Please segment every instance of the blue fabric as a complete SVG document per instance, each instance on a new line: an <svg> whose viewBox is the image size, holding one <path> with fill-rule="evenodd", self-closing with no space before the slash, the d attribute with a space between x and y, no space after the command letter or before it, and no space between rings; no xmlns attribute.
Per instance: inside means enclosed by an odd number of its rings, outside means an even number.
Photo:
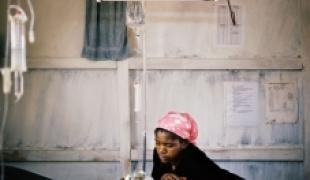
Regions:
<svg viewBox="0 0 310 180"><path fill-rule="evenodd" d="M126 2L120 1L113 2L109 1L103 1L99 3L95 0L86 0L86 21L85 26L84 45L82 53L82 56L92 60L121 60L130 57L130 49L127 35L126 18Z"/></svg>

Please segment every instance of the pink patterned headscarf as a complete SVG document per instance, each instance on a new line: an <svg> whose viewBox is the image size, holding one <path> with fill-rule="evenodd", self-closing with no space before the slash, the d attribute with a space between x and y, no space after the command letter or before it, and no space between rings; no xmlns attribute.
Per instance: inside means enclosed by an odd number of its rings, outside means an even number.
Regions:
<svg viewBox="0 0 310 180"><path fill-rule="evenodd" d="M157 124L156 128L161 128L169 131L172 132L181 137L188 140L195 145L195 141L198 135L198 128L195 120L187 113L169 112L159 120Z"/></svg>

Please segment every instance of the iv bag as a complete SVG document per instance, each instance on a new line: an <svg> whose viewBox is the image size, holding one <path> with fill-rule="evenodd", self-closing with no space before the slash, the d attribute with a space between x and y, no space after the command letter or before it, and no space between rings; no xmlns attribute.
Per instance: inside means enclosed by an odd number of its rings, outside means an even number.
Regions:
<svg viewBox="0 0 310 180"><path fill-rule="evenodd" d="M23 11L18 8L16 8L17 6L13 8L17 9L16 13L13 15L9 15L10 24L11 32L11 70L13 71L26 72L27 68L26 67L26 40L25 35L26 31L25 22L27 21L27 17Z"/></svg>
<svg viewBox="0 0 310 180"><path fill-rule="evenodd" d="M141 1L129 1L127 2L126 15L126 22L127 26L131 27L140 26L145 24L145 16L143 6Z"/></svg>
<svg viewBox="0 0 310 180"><path fill-rule="evenodd" d="M24 87L23 72L27 72L26 59L26 26L25 24L27 20L27 17L24 11L20 6L16 5L10 5L9 8L10 8L10 12L8 16L9 18L10 23L11 39L11 71L14 72L14 93L17 98L16 102L17 101L21 98L24 92ZM11 13L13 12L14 14Z"/></svg>

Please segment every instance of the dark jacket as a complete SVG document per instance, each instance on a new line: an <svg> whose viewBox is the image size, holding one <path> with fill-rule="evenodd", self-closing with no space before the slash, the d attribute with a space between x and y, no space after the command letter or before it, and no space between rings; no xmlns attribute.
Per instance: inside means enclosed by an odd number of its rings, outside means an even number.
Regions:
<svg viewBox="0 0 310 180"><path fill-rule="evenodd" d="M180 177L185 177L189 180L242 180L243 178L229 172L229 171L222 169L206 156L207 155L193 144L189 144L181 153L178 158L179 158L179 162L176 166L175 170L172 170L171 164L165 163L161 163L155 148L153 154L153 166L152 177L156 180L160 180L161 176L166 173L173 173Z"/></svg>

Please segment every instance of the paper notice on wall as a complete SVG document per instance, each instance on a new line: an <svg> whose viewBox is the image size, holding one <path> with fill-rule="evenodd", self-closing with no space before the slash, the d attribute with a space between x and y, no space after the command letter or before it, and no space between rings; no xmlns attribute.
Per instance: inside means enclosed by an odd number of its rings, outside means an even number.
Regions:
<svg viewBox="0 0 310 180"><path fill-rule="evenodd" d="M217 45L232 46L240 46L242 42L243 30L243 23L244 25L243 18L243 14L242 7L239 5L234 4L231 8L234 13L235 23L237 24L233 25L231 16L228 5L227 7L227 4L218 4L217 7Z"/></svg>
<svg viewBox="0 0 310 180"><path fill-rule="evenodd" d="M226 109L225 114L225 119L226 125L231 126L256 126L258 121L258 82L225 82L224 85L225 108Z"/></svg>
<svg viewBox="0 0 310 180"><path fill-rule="evenodd" d="M266 117L267 123L293 123L297 121L298 117L298 113L297 88L295 84L296 83L268 83L265 85L266 97Z"/></svg>

